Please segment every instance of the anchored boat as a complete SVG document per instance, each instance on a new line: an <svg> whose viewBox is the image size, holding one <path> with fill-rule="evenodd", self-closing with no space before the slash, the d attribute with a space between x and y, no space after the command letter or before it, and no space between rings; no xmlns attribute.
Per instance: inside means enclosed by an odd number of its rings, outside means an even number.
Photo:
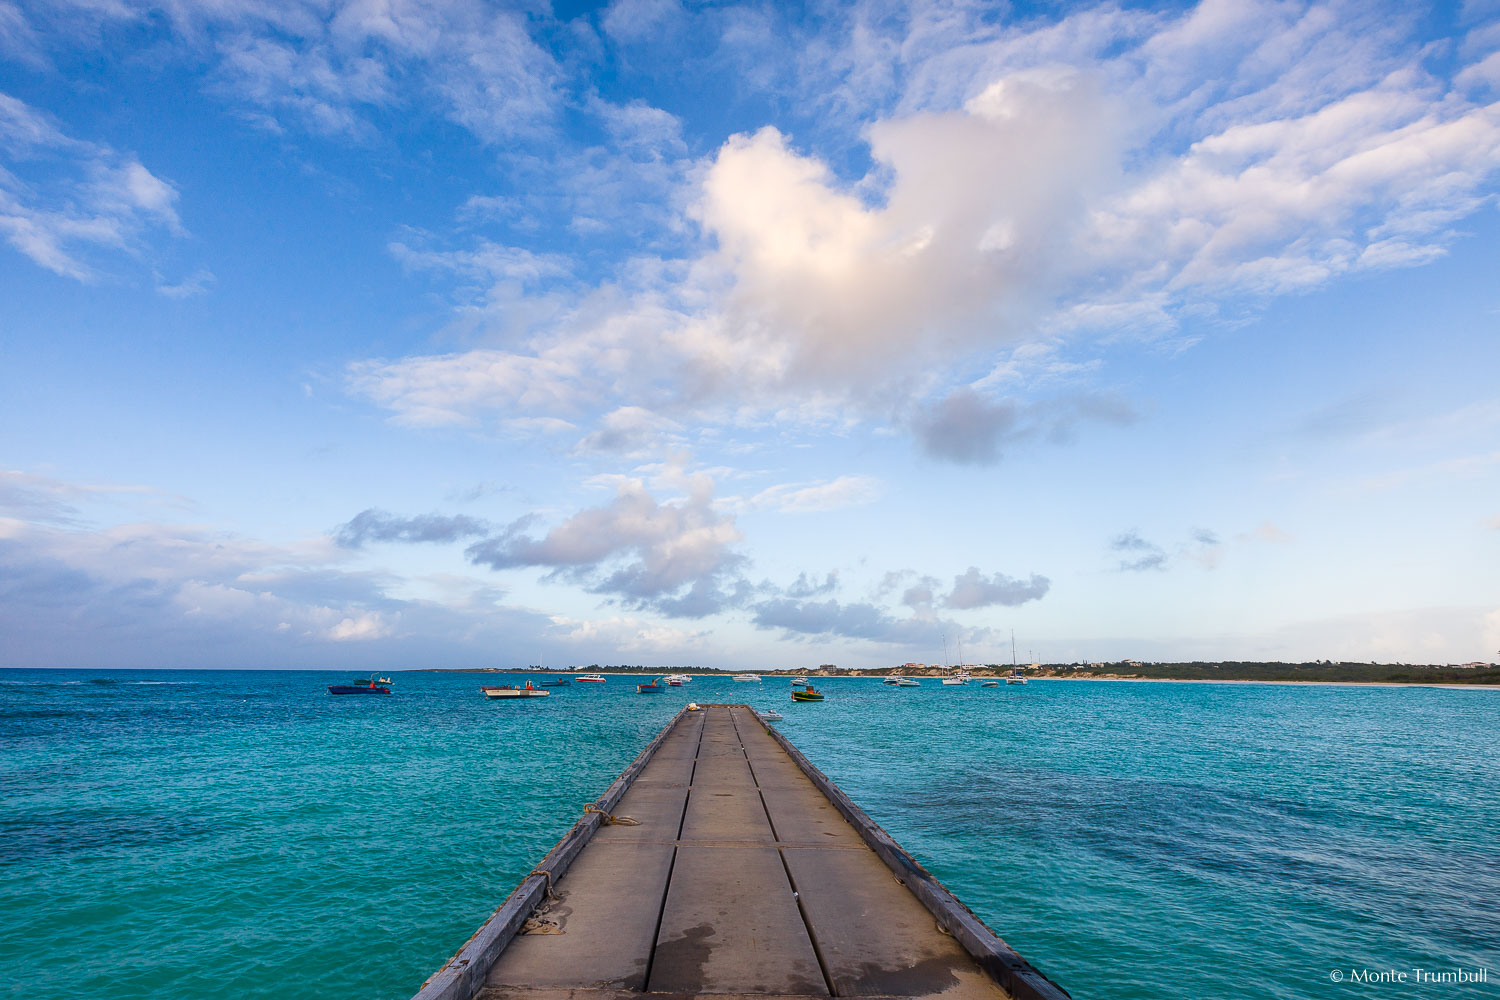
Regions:
<svg viewBox="0 0 1500 1000"><path fill-rule="evenodd" d="M1006 685L1015 684L1025 684L1027 679L1019 667L1016 662L1014 631L1012 630L1011 634L1012 642L1012 655L1013 663L1011 672L1005 678Z"/></svg>
<svg viewBox="0 0 1500 1000"><path fill-rule="evenodd" d="M381 678L377 680L376 676L372 675L368 680L356 680L347 685L332 685L327 688L331 695L377 694L390 694L390 688L381 685L390 683L388 679Z"/></svg>
<svg viewBox="0 0 1500 1000"><path fill-rule="evenodd" d="M637 693L650 694L660 693L665 690L666 686L659 678L647 683L642 683L637 685Z"/></svg>
<svg viewBox="0 0 1500 1000"><path fill-rule="evenodd" d="M510 686L482 686L480 689L487 699L529 698L550 696L551 692L534 686L528 681L524 687Z"/></svg>
<svg viewBox="0 0 1500 1000"><path fill-rule="evenodd" d="M794 687L791 692L792 700L798 702L820 702L824 700L824 694L816 690L811 684L807 684L800 689Z"/></svg>
<svg viewBox="0 0 1500 1000"><path fill-rule="evenodd" d="M605 677L597 673L588 673L578 678L579 683L605 683Z"/></svg>

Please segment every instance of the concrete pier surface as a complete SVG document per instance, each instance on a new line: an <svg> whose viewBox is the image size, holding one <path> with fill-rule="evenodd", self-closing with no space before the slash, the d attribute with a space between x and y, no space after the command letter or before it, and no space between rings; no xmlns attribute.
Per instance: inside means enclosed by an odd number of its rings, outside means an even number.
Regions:
<svg viewBox="0 0 1500 1000"><path fill-rule="evenodd" d="M1067 1000L1068 995L1010 949L776 732L768 729L748 707L713 705L675 717L484 926L423 988L415 1000L622 1000L660 995L729 998L942 997L952 1000Z"/></svg>

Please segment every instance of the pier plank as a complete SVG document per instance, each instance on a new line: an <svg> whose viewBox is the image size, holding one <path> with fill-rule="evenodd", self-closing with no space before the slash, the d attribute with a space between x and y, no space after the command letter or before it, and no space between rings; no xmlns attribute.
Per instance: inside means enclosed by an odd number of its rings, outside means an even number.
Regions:
<svg viewBox="0 0 1500 1000"><path fill-rule="evenodd" d="M649 981L650 991L682 993L780 993L804 996L828 994L813 947L800 915L778 851L774 847L732 848L685 846L679 848Z"/></svg>
<svg viewBox="0 0 1500 1000"><path fill-rule="evenodd" d="M557 899L543 906L536 915L542 932L518 934L496 962L486 979L488 984L552 987L643 989L654 944L654 930L674 852L671 844L605 842L600 838L578 860L557 886Z"/></svg>

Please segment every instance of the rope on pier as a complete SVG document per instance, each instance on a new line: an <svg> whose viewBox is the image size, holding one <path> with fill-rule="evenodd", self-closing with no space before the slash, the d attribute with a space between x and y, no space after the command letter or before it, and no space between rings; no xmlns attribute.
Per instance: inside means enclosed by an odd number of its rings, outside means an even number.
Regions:
<svg viewBox="0 0 1500 1000"><path fill-rule="evenodd" d="M540 868L536 868L529 872L527 877L538 875L545 876L545 892L546 898L550 901L554 901L559 898L553 889L553 885L552 874L550 870Z"/></svg>
<svg viewBox="0 0 1500 1000"><path fill-rule="evenodd" d="M596 813L600 815L602 825L638 826L641 822L628 816L617 816L610 813L593 805L586 805L584 811L585 816L590 813Z"/></svg>

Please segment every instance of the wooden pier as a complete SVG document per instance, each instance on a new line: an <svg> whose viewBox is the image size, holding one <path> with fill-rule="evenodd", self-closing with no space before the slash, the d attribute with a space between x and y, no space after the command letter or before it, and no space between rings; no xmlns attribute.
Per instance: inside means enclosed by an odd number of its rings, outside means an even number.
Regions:
<svg viewBox="0 0 1500 1000"><path fill-rule="evenodd" d="M1067 1000L1068 994L1029 965L922 868L779 733L768 729L747 706L715 705L676 716L460 951L426 983L414 1000L648 1000L666 995L791 1000L818 997L943 997L952 1000Z"/></svg>

